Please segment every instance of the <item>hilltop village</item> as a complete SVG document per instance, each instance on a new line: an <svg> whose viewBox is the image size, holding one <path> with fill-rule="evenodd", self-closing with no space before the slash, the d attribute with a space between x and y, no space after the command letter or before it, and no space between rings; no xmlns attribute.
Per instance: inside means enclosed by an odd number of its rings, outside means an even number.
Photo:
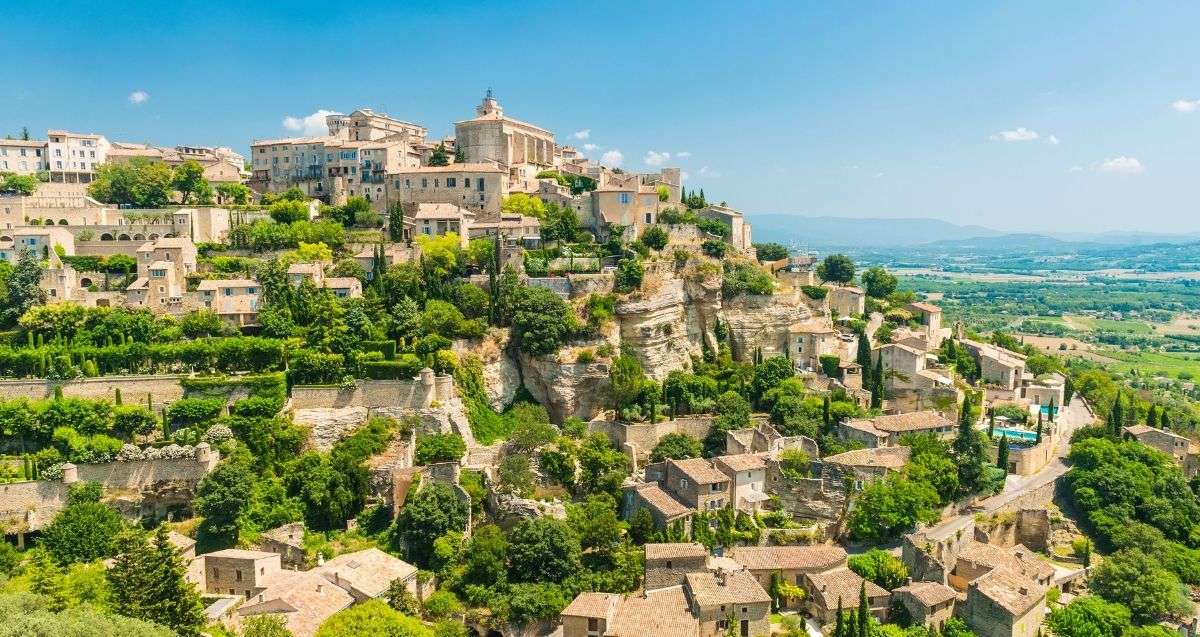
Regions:
<svg viewBox="0 0 1200 637"><path fill-rule="evenodd" d="M1198 620L1182 585L1198 582L1200 449L1153 400L1095 377L1077 378L1055 358L1004 334L944 322L936 300L904 291L882 267L862 268L843 255L791 254L778 243L753 243L750 222L737 208L687 184L678 167L642 174L596 162L539 126L512 118L490 91L447 138L368 108L326 117L327 135L252 141L247 157L223 146L158 147L63 131L0 141L0 530L0 615L34 617L45 626L89 625L97 634L270 637L555 635L563 637L874 636L1194 635ZM1071 632L1102 618L1107 632Z"/></svg>

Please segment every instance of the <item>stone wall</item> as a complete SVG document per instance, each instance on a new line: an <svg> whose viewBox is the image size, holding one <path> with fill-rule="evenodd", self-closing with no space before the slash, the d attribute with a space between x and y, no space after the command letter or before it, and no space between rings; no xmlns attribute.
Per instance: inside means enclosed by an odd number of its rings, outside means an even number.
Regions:
<svg viewBox="0 0 1200 637"><path fill-rule="evenodd" d="M430 407L435 400L446 401L454 398L455 392L452 376L435 377L432 370L422 370L422 377L411 380L377 380L365 379L357 380L354 387L346 389L335 386L296 386L292 388L291 405L293 409L362 407L372 409L384 407L415 408Z"/></svg>
<svg viewBox="0 0 1200 637"><path fill-rule="evenodd" d="M785 476L780 469L779 462L774 459L768 459L766 474L766 490L768 494L778 498L780 509L791 513L794 519L803 524L817 524L825 537L835 536L848 505L845 481L839 475L833 465L824 465L831 470L822 472L821 477L795 479Z"/></svg>
<svg viewBox="0 0 1200 637"><path fill-rule="evenodd" d="M0 527L7 532L40 530L65 506L70 485L79 481L99 482L104 488L106 498L115 498L114 505L129 517L140 517L144 514L160 515L163 504L187 503L201 479L214 468L219 460L219 455L203 443L197 446L194 458L121 461L97 464L64 465L63 479L20 482L0 485Z"/></svg>
<svg viewBox="0 0 1200 637"><path fill-rule="evenodd" d="M94 378L85 378L67 381L54 381L43 379L0 380L0 398L9 399L22 397L30 399L48 398L54 396L54 386L62 385L63 396L93 399L114 399L116 389L121 389L123 401L127 404L144 404L146 395L150 395L155 406L160 407L183 397L184 391L180 383L184 375L170 374L148 375L106 376Z"/></svg>
<svg viewBox="0 0 1200 637"><path fill-rule="evenodd" d="M630 423L599 419L588 422L588 431L604 433L611 441L634 461L636 466L642 466L648 461L650 453L662 437L671 433L682 433L701 440L706 436L711 428L714 417L710 415L694 415L653 423Z"/></svg>
<svg viewBox="0 0 1200 637"><path fill-rule="evenodd" d="M572 299L585 297L591 294L607 294L613 292L614 282L614 275L610 273L568 273L567 277L570 283L570 295Z"/></svg>

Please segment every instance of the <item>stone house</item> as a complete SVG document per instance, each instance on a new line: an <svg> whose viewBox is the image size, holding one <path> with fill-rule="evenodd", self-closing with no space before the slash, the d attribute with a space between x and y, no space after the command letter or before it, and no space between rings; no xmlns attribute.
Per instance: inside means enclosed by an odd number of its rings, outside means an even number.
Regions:
<svg viewBox="0 0 1200 637"><path fill-rule="evenodd" d="M561 613L562 637L641 637L648 635L667 637L698 637L700 628L683 585L654 590L647 590L640 594L620 594L589 592L580 593Z"/></svg>
<svg viewBox="0 0 1200 637"><path fill-rule="evenodd" d="M422 166L401 169L394 173L389 173L386 186L389 200L417 204L450 204L482 214L496 215L500 213L502 200L507 191L507 178L505 170L493 163L481 162L471 162L438 167ZM410 224L406 211L406 227Z"/></svg>
<svg viewBox="0 0 1200 637"><path fill-rule="evenodd" d="M626 487L623 493L624 503L624 510L630 519L639 509L645 509L649 511L658 528L664 528L680 520L684 520L686 524L690 524L690 515L695 511L685 505L661 488L657 482L649 482Z"/></svg>
<svg viewBox="0 0 1200 637"><path fill-rule="evenodd" d="M861 588L865 585L870 612L882 622L886 620L890 605L890 594L886 590L870 581L865 580L848 568L839 568L823 572L805 574L803 586L806 592L805 610L823 626L835 622L840 599L843 608L857 607Z"/></svg>
<svg viewBox="0 0 1200 637"><path fill-rule="evenodd" d="M751 232L751 225L741 212L724 205L711 204L695 211L698 217L719 220L731 229L729 241L738 251L747 252L753 247Z"/></svg>
<svg viewBox="0 0 1200 637"><path fill-rule="evenodd" d="M644 547L645 590L651 590L681 585L684 581L686 574L706 571L709 554L703 545L696 543L648 543Z"/></svg>
<svg viewBox="0 0 1200 637"><path fill-rule="evenodd" d="M237 609L232 623L239 625L249 617L265 614L273 614L282 617L290 633L295 637L312 637L323 622L337 612L351 606L355 601L352 595L344 589L333 584L320 574L310 571L286 571L272 581L269 586L256 594Z"/></svg>
<svg viewBox="0 0 1200 637"><path fill-rule="evenodd" d="M897 390L911 390L926 391L935 389L952 387L953 381L946 372L930 365L936 363L936 356L928 353L924 348L898 342L881 345L873 350L873 361L882 360L882 366L886 375L886 388L893 392Z"/></svg>
<svg viewBox="0 0 1200 637"><path fill-rule="evenodd" d="M356 277L327 277L324 271L324 267L319 263L293 263L288 268L287 275L290 284L298 286L305 280L312 281L316 288L330 290L337 298L358 298L362 296L362 284Z"/></svg>
<svg viewBox="0 0 1200 637"><path fill-rule="evenodd" d="M939 632L944 628L945 622L953 616L957 595L954 589L944 584L936 582L911 582L892 591L892 607L904 607L911 618L912 625L919 625Z"/></svg>
<svg viewBox="0 0 1200 637"><path fill-rule="evenodd" d="M464 249L469 242L469 231L476 218L476 213L455 204L443 203L426 203L409 206L408 212L414 221L413 233L418 236L441 236L452 233L458 236L461 245Z"/></svg>
<svg viewBox="0 0 1200 637"><path fill-rule="evenodd" d="M900 470L910 460L911 448L900 446L893 447L872 447L850 451L822 458L820 463L840 466L844 470L843 474L853 476L855 491L861 490L868 483L884 478L887 473Z"/></svg>
<svg viewBox="0 0 1200 637"><path fill-rule="evenodd" d="M844 316L861 315L865 313L865 306L866 292L861 288L849 286L828 286L827 302L830 312L835 316Z"/></svg>
<svg viewBox="0 0 1200 637"><path fill-rule="evenodd" d="M751 573L765 590L771 590L773 576L778 574L783 582L804 587L804 575L829 571L845 565L847 558L845 550L839 546L813 545L787 545L785 546L756 546L734 547L729 550L728 557Z"/></svg>
<svg viewBox="0 0 1200 637"><path fill-rule="evenodd" d="M788 346L789 354L797 370L804 371L821 371L820 356L837 355L839 350L839 342L837 333L824 319L815 318L790 325L788 333Z"/></svg>
<svg viewBox="0 0 1200 637"><path fill-rule="evenodd" d="M260 536L259 547L262 551L280 554L282 565L286 568L300 569L306 564L306 552L303 545L305 527L302 522L294 522L266 531Z"/></svg>
<svg viewBox="0 0 1200 637"><path fill-rule="evenodd" d="M280 555L276 553L235 549L227 549L198 556L203 566L203 589L206 593L239 596L248 599L266 589L282 572Z"/></svg>
<svg viewBox="0 0 1200 637"><path fill-rule="evenodd" d="M394 581L401 581L415 596L416 592L416 567L377 548L370 548L361 551L340 555L314 568L311 572L321 575L334 584L344 589L354 597L355 602L361 602L382 597Z"/></svg>
<svg viewBox="0 0 1200 637"><path fill-rule="evenodd" d="M1040 632L1046 613L1046 586L1028 579L1004 567L993 569L971 582L967 588L965 601L960 604L957 612L979 637L1036 637Z"/></svg>
<svg viewBox="0 0 1200 637"><path fill-rule="evenodd" d="M669 459L665 462L664 483L665 489L686 506L698 511L708 511L720 509L730 504L730 477L717 468L711 460L700 458L678 459Z"/></svg>
<svg viewBox="0 0 1200 637"><path fill-rule="evenodd" d="M988 343L984 343L968 339L960 338L958 342L962 345L975 360L980 370L980 377L985 383L1009 390L1014 390L1020 388L1025 372L1025 356Z"/></svg>
<svg viewBox="0 0 1200 637"><path fill-rule="evenodd" d="M926 349L937 349L943 340L950 335L950 329L942 327L942 309L936 305L926 302L914 302L904 306L922 326L922 330L926 343Z"/></svg>
<svg viewBox="0 0 1200 637"><path fill-rule="evenodd" d="M843 421L838 426L838 433L842 438L856 441L867 447L885 447L898 445L901 437L907 434L930 434L942 439L952 439L956 433L956 424L940 412L932 410L914 412Z"/></svg>
<svg viewBox="0 0 1200 637"><path fill-rule="evenodd" d="M770 634L771 597L748 570L728 571L719 567L713 572L690 573L685 576L684 589L699 624L699 637L722 637L732 627L739 634L747 637Z"/></svg>
<svg viewBox="0 0 1200 637"><path fill-rule="evenodd" d="M1161 452L1171 456L1183 470L1186 477L1190 478L1200 472L1200 447L1187 438L1166 430L1158 429L1144 425L1136 425L1123 428L1123 438L1136 440Z"/></svg>
<svg viewBox="0 0 1200 637"><path fill-rule="evenodd" d="M211 310L228 323L238 327L256 324L260 285L255 279L205 279L200 282L197 288L197 293L204 306Z"/></svg>
<svg viewBox="0 0 1200 637"><path fill-rule="evenodd" d="M731 486L731 502L736 509L750 513L757 512L768 498L766 491L766 471L767 465L765 456L761 454L738 454L717 457L713 458L713 465L729 478Z"/></svg>

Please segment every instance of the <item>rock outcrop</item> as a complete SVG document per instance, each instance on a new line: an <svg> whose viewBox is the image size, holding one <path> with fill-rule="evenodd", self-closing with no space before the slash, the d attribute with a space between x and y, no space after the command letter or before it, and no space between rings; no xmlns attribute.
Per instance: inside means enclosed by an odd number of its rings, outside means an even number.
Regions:
<svg viewBox="0 0 1200 637"><path fill-rule="evenodd" d="M766 351L783 352L787 349L789 328L792 324L814 317L810 306L802 300L799 294L778 294L769 296L745 295L724 301L721 313L728 328L732 355L739 360L748 360L756 348L761 347Z"/></svg>
<svg viewBox="0 0 1200 637"><path fill-rule="evenodd" d="M640 361L648 377L661 382L672 371L690 366L691 356L701 354L699 332L694 340L689 333L687 317L689 304L683 281L675 277L663 281L656 292L622 302L615 307L620 330L621 341Z"/></svg>
<svg viewBox="0 0 1200 637"><path fill-rule="evenodd" d="M609 364L606 360L586 364L560 362L555 355L532 356L522 352L517 354L524 386L536 400L546 408L553 422L560 423L568 417L574 416L587 420L603 407L609 384Z"/></svg>
<svg viewBox="0 0 1200 637"><path fill-rule="evenodd" d="M295 410L293 418L294 422L309 429L309 446L319 451L329 451L335 443L348 435L367 421L368 409L364 407L345 407L343 408L307 408Z"/></svg>

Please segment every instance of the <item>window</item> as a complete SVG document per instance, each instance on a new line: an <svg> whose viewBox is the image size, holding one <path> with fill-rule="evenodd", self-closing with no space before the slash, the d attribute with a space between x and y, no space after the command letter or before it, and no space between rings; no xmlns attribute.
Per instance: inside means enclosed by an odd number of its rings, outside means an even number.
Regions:
<svg viewBox="0 0 1200 637"><path fill-rule="evenodd" d="M467 178L464 178L464 187L468 189L470 188L471 184L471 180L468 176Z"/></svg>
<svg viewBox="0 0 1200 637"><path fill-rule="evenodd" d="M422 178L421 181L421 187L423 188L427 188L428 186L428 179L426 178Z"/></svg>
<svg viewBox="0 0 1200 637"><path fill-rule="evenodd" d="M619 203L624 205L630 203L631 199L631 195L628 193L619 193Z"/></svg>
<svg viewBox="0 0 1200 637"><path fill-rule="evenodd" d="M645 223L647 224L651 224L652 222L652 214L650 213L645 213Z"/></svg>
<svg viewBox="0 0 1200 637"><path fill-rule="evenodd" d="M672 562L671 560L667 560L665 563L665 566L667 569L671 569L672 567Z"/></svg>
<svg viewBox="0 0 1200 637"><path fill-rule="evenodd" d="M455 187L457 186L456 178L446 178L446 187L450 188Z"/></svg>
<svg viewBox="0 0 1200 637"><path fill-rule="evenodd" d="M243 577L242 571L238 568L235 572L235 577L236 581L242 581Z"/></svg>
<svg viewBox="0 0 1200 637"><path fill-rule="evenodd" d="M680 487L683 488L688 488L689 484L688 480L685 478L681 478L680 481Z"/></svg>
<svg viewBox="0 0 1200 637"><path fill-rule="evenodd" d="M212 572L213 574L214 579L219 579L219 569L214 567Z"/></svg>
<svg viewBox="0 0 1200 637"><path fill-rule="evenodd" d="M476 180L477 184L477 191L481 192L485 190L485 184L484 180L481 178Z"/></svg>

